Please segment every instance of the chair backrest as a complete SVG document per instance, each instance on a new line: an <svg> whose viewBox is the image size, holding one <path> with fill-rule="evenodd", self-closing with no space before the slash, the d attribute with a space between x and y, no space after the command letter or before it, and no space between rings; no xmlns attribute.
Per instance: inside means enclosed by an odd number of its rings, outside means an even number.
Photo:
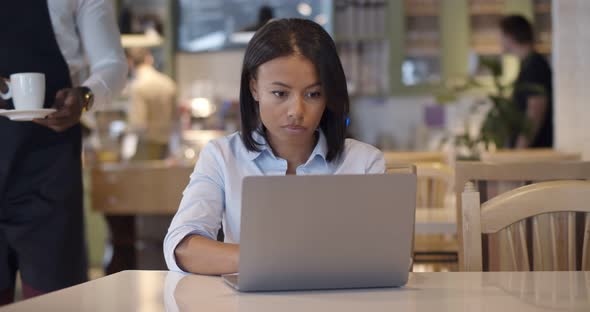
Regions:
<svg viewBox="0 0 590 312"><path fill-rule="evenodd" d="M454 172L449 166L443 163L416 163L416 170L418 184L417 187L417 207L424 208L446 208L447 198L452 195L454 179Z"/></svg>
<svg viewBox="0 0 590 312"><path fill-rule="evenodd" d="M483 257L488 256L485 250L485 235L505 232L510 256L510 271L527 271L537 269L537 262L540 269L558 270L562 269L559 265L560 250L565 249L567 256L567 270L590 270L590 181L566 180L535 183L509 191L481 204L480 195L472 181L466 183L462 196L462 221L463 237L461 246L464 256L462 267L463 271L481 271L485 269ZM565 225L567 229L565 237L559 237L558 228L558 214L565 214ZM542 232L542 224L548 220L549 233ZM548 236L549 240L544 239Z"/></svg>
<svg viewBox="0 0 590 312"><path fill-rule="evenodd" d="M399 163L401 164L390 165L386 167L386 173L390 174L401 173L409 173L416 174L416 166L412 164L403 164Z"/></svg>
<svg viewBox="0 0 590 312"><path fill-rule="evenodd" d="M549 161L544 161L524 163L494 163L474 161L460 161L456 163L455 178L455 193L459 195L462 192L466 182L470 181L483 182L522 182L527 181L536 182L556 180L586 180L590 179L590 162L574 161L561 161L557 162Z"/></svg>
<svg viewBox="0 0 590 312"><path fill-rule="evenodd" d="M405 164L412 164L416 166L418 180L417 191L417 207L424 208L441 208L445 206L445 200L453 189L454 178L452 169L448 166L448 155L442 152L402 152L386 151L384 154L386 165L388 172L397 170L396 167Z"/></svg>
<svg viewBox="0 0 590 312"><path fill-rule="evenodd" d="M510 150L499 150L492 152L483 152L481 155L481 160L485 162L500 163L534 162L547 161L577 161L581 160L580 154L563 152L551 149L536 149Z"/></svg>
<svg viewBox="0 0 590 312"><path fill-rule="evenodd" d="M446 153L433 151L429 152L402 152L388 151L384 151L384 156L386 164L387 165L403 163L411 163L413 164L425 162L430 163L436 162L437 163L447 163L448 157Z"/></svg>
<svg viewBox="0 0 590 312"><path fill-rule="evenodd" d="M387 173L415 173L417 176L417 197L416 206L420 208L441 208L445 207L445 201L450 194L452 194L454 178L453 172L447 164L437 162L433 163L420 162L415 164L401 163L387 164L386 169Z"/></svg>
<svg viewBox="0 0 590 312"><path fill-rule="evenodd" d="M543 161L528 163L488 163L486 162L460 161L456 163L455 178L455 190L457 206L457 223L459 244L461 247L463 235L462 230L461 205L463 188L468 181L474 182L478 189L483 202L504 191L508 191L519 187L526 183L547 181L566 180L590 180L590 162L574 161ZM463 263L464 257L462 247L459 250L459 266L464 267ZM496 269L500 264L493 259L489 266L492 269ZM496 238L492 235L489 241L491 246L497 245ZM557 232L562 232L565 230L561 228Z"/></svg>

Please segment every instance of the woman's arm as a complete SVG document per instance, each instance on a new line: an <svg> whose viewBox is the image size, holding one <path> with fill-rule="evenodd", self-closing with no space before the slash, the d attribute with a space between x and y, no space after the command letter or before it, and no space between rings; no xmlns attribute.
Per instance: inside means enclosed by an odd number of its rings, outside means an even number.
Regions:
<svg viewBox="0 0 590 312"><path fill-rule="evenodd" d="M385 161L383 153L379 150L375 148L371 147L373 149L369 155L369 161L366 170L366 174L383 174L386 172L386 168Z"/></svg>
<svg viewBox="0 0 590 312"><path fill-rule="evenodd" d="M221 226L225 204L224 196L225 190L224 174L225 170L225 161L220 147L217 143L212 141L207 144L200 153L199 160L196 165L187 187L184 191L180 206L169 227L164 243L164 255L169 269L173 271L183 271L201 274L218 274L236 271L237 265L237 246L220 243L215 240Z"/></svg>
<svg viewBox="0 0 590 312"><path fill-rule="evenodd" d="M193 273L211 275L220 275L238 272L239 254L239 245L223 243L198 235L189 235L182 240L176 248L174 252L178 266L184 271Z"/></svg>

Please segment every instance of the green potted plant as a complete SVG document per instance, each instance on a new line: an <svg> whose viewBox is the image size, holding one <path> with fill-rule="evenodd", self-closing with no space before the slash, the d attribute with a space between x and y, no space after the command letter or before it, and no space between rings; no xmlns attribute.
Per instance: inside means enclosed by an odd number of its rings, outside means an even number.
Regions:
<svg viewBox="0 0 590 312"><path fill-rule="evenodd" d="M467 129L460 135L452 137L455 147L464 151L457 154L459 159L478 159L481 149L488 151L498 148L505 148L509 146L511 140L515 133L523 133L530 136L531 130L531 123L526 115L518 109L512 98L512 94L515 89L524 89L540 93L545 93L542 86L530 84L505 84L501 83L502 67L500 60L493 58L481 58L478 65L491 74L493 83L491 89L486 87L471 77L467 83L448 88L443 92L437 95L437 102L443 103L456 100L460 94L472 89L483 90L488 90L486 96L488 102L477 102L472 108L473 112L481 105L491 103L489 111L487 112L477 135L473 136Z"/></svg>

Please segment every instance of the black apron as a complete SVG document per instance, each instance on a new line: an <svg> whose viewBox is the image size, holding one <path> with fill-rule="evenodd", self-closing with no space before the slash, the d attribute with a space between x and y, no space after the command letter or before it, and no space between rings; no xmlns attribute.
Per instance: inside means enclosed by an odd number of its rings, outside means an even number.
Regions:
<svg viewBox="0 0 590 312"><path fill-rule="evenodd" d="M23 282L37 290L47 292L77 284L87 280L87 263L84 230L81 163L81 130L79 124L61 133L30 122L15 122L0 116L0 290L13 287L15 270L20 270ZM0 11L0 76L8 78L11 73L26 72L40 72L45 74L46 80L45 108L52 107L58 90L71 87L69 70L57 43L51 22L47 2L52 0L19 0L15 1L3 1Z"/></svg>

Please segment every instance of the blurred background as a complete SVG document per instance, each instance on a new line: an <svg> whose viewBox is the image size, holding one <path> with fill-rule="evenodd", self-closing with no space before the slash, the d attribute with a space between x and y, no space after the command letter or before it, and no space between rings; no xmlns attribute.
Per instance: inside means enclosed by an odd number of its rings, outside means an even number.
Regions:
<svg viewBox="0 0 590 312"><path fill-rule="evenodd" d="M478 140L482 126L494 104L490 97L498 92L497 87L512 83L519 73L519 60L503 53L500 37L499 20L508 13L524 15L534 26L536 51L545 57L554 70L555 98L556 146L565 152L576 152L587 158L590 154L587 131L579 131L588 110L580 111L582 94L568 92L578 79L571 75L572 59L580 45L572 33L578 31L582 18L567 18L576 12L564 1L536 0L244 0L114 0L123 42L130 58L129 86L117 100L86 117L87 135L85 139L85 176L88 244L93 278L125 269L165 269L161 243L201 148L209 140L237 131L239 127L239 89L241 65L246 45L257 29L273 18L296 17L311 19L323 26L334 38L346 75L351 104L349 136L374 145L386 152L391 162L432 163L451 168L456 159L479 159L486 153L505 147ZM438 256L423 261L425 270L456 270L456 245L452 229L438 233L435 239L425 242L424 253ZM138 111L132 101L137 94L154 99L160 106L153 112ZM438 205L444 206L450 188L430 185L421 196L438 189ZM151 75L158 87L142 86L145 75ZM554 41L556 30L565 35L560 43Z"/></svg>

